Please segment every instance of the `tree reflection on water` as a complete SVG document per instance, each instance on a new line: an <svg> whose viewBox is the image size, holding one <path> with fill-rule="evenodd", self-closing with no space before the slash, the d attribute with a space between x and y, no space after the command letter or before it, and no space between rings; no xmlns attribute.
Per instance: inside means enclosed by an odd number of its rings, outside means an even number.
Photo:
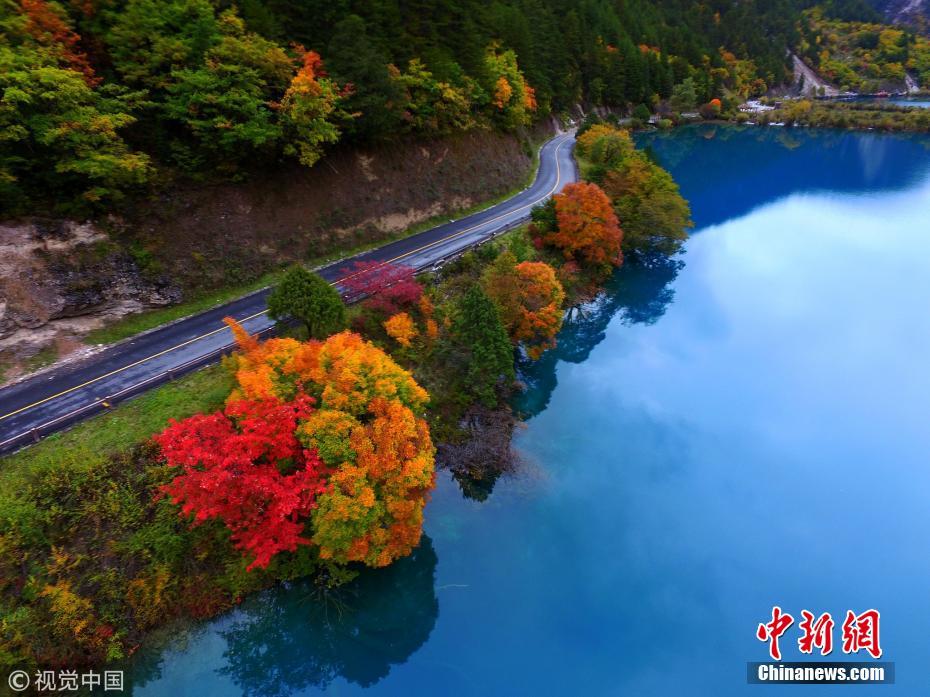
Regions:
<svg viewBox="0 0 930 697"><path fill-rule="evenodd" d="M228 647L225 653L227 664L220 672L230 676L245 694L272 697L291 694L309 687L324 689L338 677L367 688L388 675L392 666L404 663L429 637L438 616L438 601L433 587L437 557L430 539L426 535L411 556L399 560L385 569L363 570L359 578L339 590L335 598L322 602L310 584L305 584L306 592L294 592L294 588L280 587L261 595L252 610L222 633Z"/></svg>
<svg viewBox="0 0 930 697"><path fill-rule="evenodd" d="M607 327L616 316L623 325L653 324L660 319L674 299L672 284L685 263L677 258L657 257L642 259L631 259L612 275L602 291L590 302L570 308L567 314L555 349L548 351L537 361L521 360L518 366L520 379L525 383L526 389L515 401L515 408L521 417L530 418L542 412L548 405L557 384L557 366L559 362L582 363L587 359L594 348L605 339Z"/></svg>
<svg viewBox="0 0 930 697"><path fill-rule="evenodd" d="M522 355L518 362L518 375L526 389L513 400L514 411L521 418L530 418L546 409L557 384L557 367L559 362L582 363L605 337L607 328L615 318L625 325L652 324L659 320L674 299L674 291L671 286L684 264L680 259L659 256L644 258L629 258L623 267L615 272L593 300L570 308L566 315L556 348L545 352L539 360L533 361ZM511 416L493 413L479 420L472 438L463 446L454 446L460 450L474 450L470 459L481 462L472 466L451 466L453 476L465 497L482 502L490 496L499 478L517 464L518 456L509 446L512 425L505 427L503 421ZM445 452L450 446L440 446L440 460L448 459ZM457 453L456 461L469 460L461 453Z"/></svg>

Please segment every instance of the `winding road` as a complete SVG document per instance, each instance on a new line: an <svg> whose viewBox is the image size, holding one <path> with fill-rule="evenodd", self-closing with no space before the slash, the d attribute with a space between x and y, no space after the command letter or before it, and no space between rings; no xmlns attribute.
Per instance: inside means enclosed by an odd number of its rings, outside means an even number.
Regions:
<svg viewBox="0 0 930 697"><path fill-rule="evenodd" d="M80 362L47 371L0 390L0 453L8 453L93 415L98 414L127 399L181 375L215 362L234 347L230 330L221 321L231 315L253 334L272 333L275 323L267 316L266 299L271 288L266 288L210 310L173 322L112 346ZM318 270L321 276L335 285L348 274L347 269L356 261L398 262L422 270L431 268L490 238L527 220L533 207L578 178L572 154L573 131L555 136L541 147L537 176L531 186L508 200L460 220L453 221L350 258L344 259Z"/></svg>

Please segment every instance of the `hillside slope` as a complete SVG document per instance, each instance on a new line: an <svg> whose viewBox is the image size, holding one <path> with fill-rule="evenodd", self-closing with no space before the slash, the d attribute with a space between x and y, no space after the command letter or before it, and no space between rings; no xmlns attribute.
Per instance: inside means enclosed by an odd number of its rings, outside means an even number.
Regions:
<svg viewBox="0 0 930 697"><path fill-rule="evenodd" d="M463 135L425 141L407 141L367 148L342 148L311 169L294 166L252 181L170 189L149 200L142 201L123 217L110 216L95 223L40 219L28 219L0 224L0 250L8 263L0 264L0 381L13 378L23 370L80 348L83 336L113 319L148 308L171 304L213 289L246 284L288 263L308 260L380 241L434 217L449 214L501 196L525 182L532 171L531 143L515 136L492 131L475 131Z"/></svg>
<svg viewBox="0 0 930 697"><path fill-rule="evenodd" d="M871 22L838 20L827 15L822 8L816 7L803 13L798 54L826 80L845 91L864 93L874 93L879 91L902 92L917 86L927 88L930 83L930 40L903 27Z"/></svg>
<svg viewBox="0 0 930 697"><path fill-rule="evenodd" d="M0 92L18 95L0 113L0 215L45 213L98 214L133 206L135 197L180 181L244 181L292 164L312 168L338 144L368 145L410 138L429 139L488 128L513 133L584 101L624 109L653 107L686 82L697 106L730 93L743 97L784 81L788 72L784 50L794 39L797 0L696 1L692 0L533 0L437 0L307 1L146 0L59 2L52 0L0 0Z"/></svg>

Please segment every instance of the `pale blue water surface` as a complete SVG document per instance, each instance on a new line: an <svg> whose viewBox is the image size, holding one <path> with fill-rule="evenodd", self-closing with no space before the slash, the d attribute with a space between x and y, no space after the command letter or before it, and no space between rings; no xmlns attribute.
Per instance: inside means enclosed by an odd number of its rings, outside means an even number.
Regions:
<svg viewBox="0 0 930 697"><path fill-rule="evenodd" d="M874 98L870 97L852 98L847 101L865 103L869 103L877 105L889 104L912 108L930 108L930 99L924 96L908 96L906 97Z"/></svg>
<svg viewBox="0 0 930 697"><path fill-rule="evenodd" d="M911 98L893 98L889 101L899 106L926 108L930 108L930 99L913 97Z"/></svg>
<svg viewBox="0 0 930 697"><path fill-rule="evenodd" d="M655 156L672 171L692 205L697 227L679 263L626 266L597 302L572 313L557 349L522 371L529 390L515 405L529 417L515 441L526 461L517 474L500 479L483 501L464 498L457 483L444 473L427 511L427 539L413 557L383 571L368 573L346 594L345 607L324 609L301 583L250 598L236 611L181 635L173 644L144 648L131 667L135 695L420 695L740 695L797 692L918 695L930 681L930 138L797 130L696 127L643 139ZM896 686L770 688L746 685L746 662L766 660L767 650L754 634L775 603L799 618L802 608L842 618L846 610L880 609L884 660L896 662ZM798 659L794 626L781 643L787 659Z"/></svg>

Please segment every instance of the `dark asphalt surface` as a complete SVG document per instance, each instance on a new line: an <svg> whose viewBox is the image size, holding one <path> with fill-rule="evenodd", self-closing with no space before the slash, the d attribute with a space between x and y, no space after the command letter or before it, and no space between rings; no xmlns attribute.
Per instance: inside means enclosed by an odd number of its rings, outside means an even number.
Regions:
<svg viewBox="0 0 930 697"><path fill-rule="evenodd" d="M265 312L268 289L264 289L223 305L163 326L105 349L81 361L48 371L0 390L0 453L10 452L83 419L105 411L111 406L180 375L214 362L233 348L231 333L221 320L228 315L236 318L252 333L271 333L274 325ZM478 213L385 245L374 250L333 263L318 272L329 281L337 283L356 260L404 263L420 270L434 266L470 247L526 220L532 207L577 178L576 167L572 157L573 133L557 135L541 148L537 177L530 187L508 200Z"/></svg>

